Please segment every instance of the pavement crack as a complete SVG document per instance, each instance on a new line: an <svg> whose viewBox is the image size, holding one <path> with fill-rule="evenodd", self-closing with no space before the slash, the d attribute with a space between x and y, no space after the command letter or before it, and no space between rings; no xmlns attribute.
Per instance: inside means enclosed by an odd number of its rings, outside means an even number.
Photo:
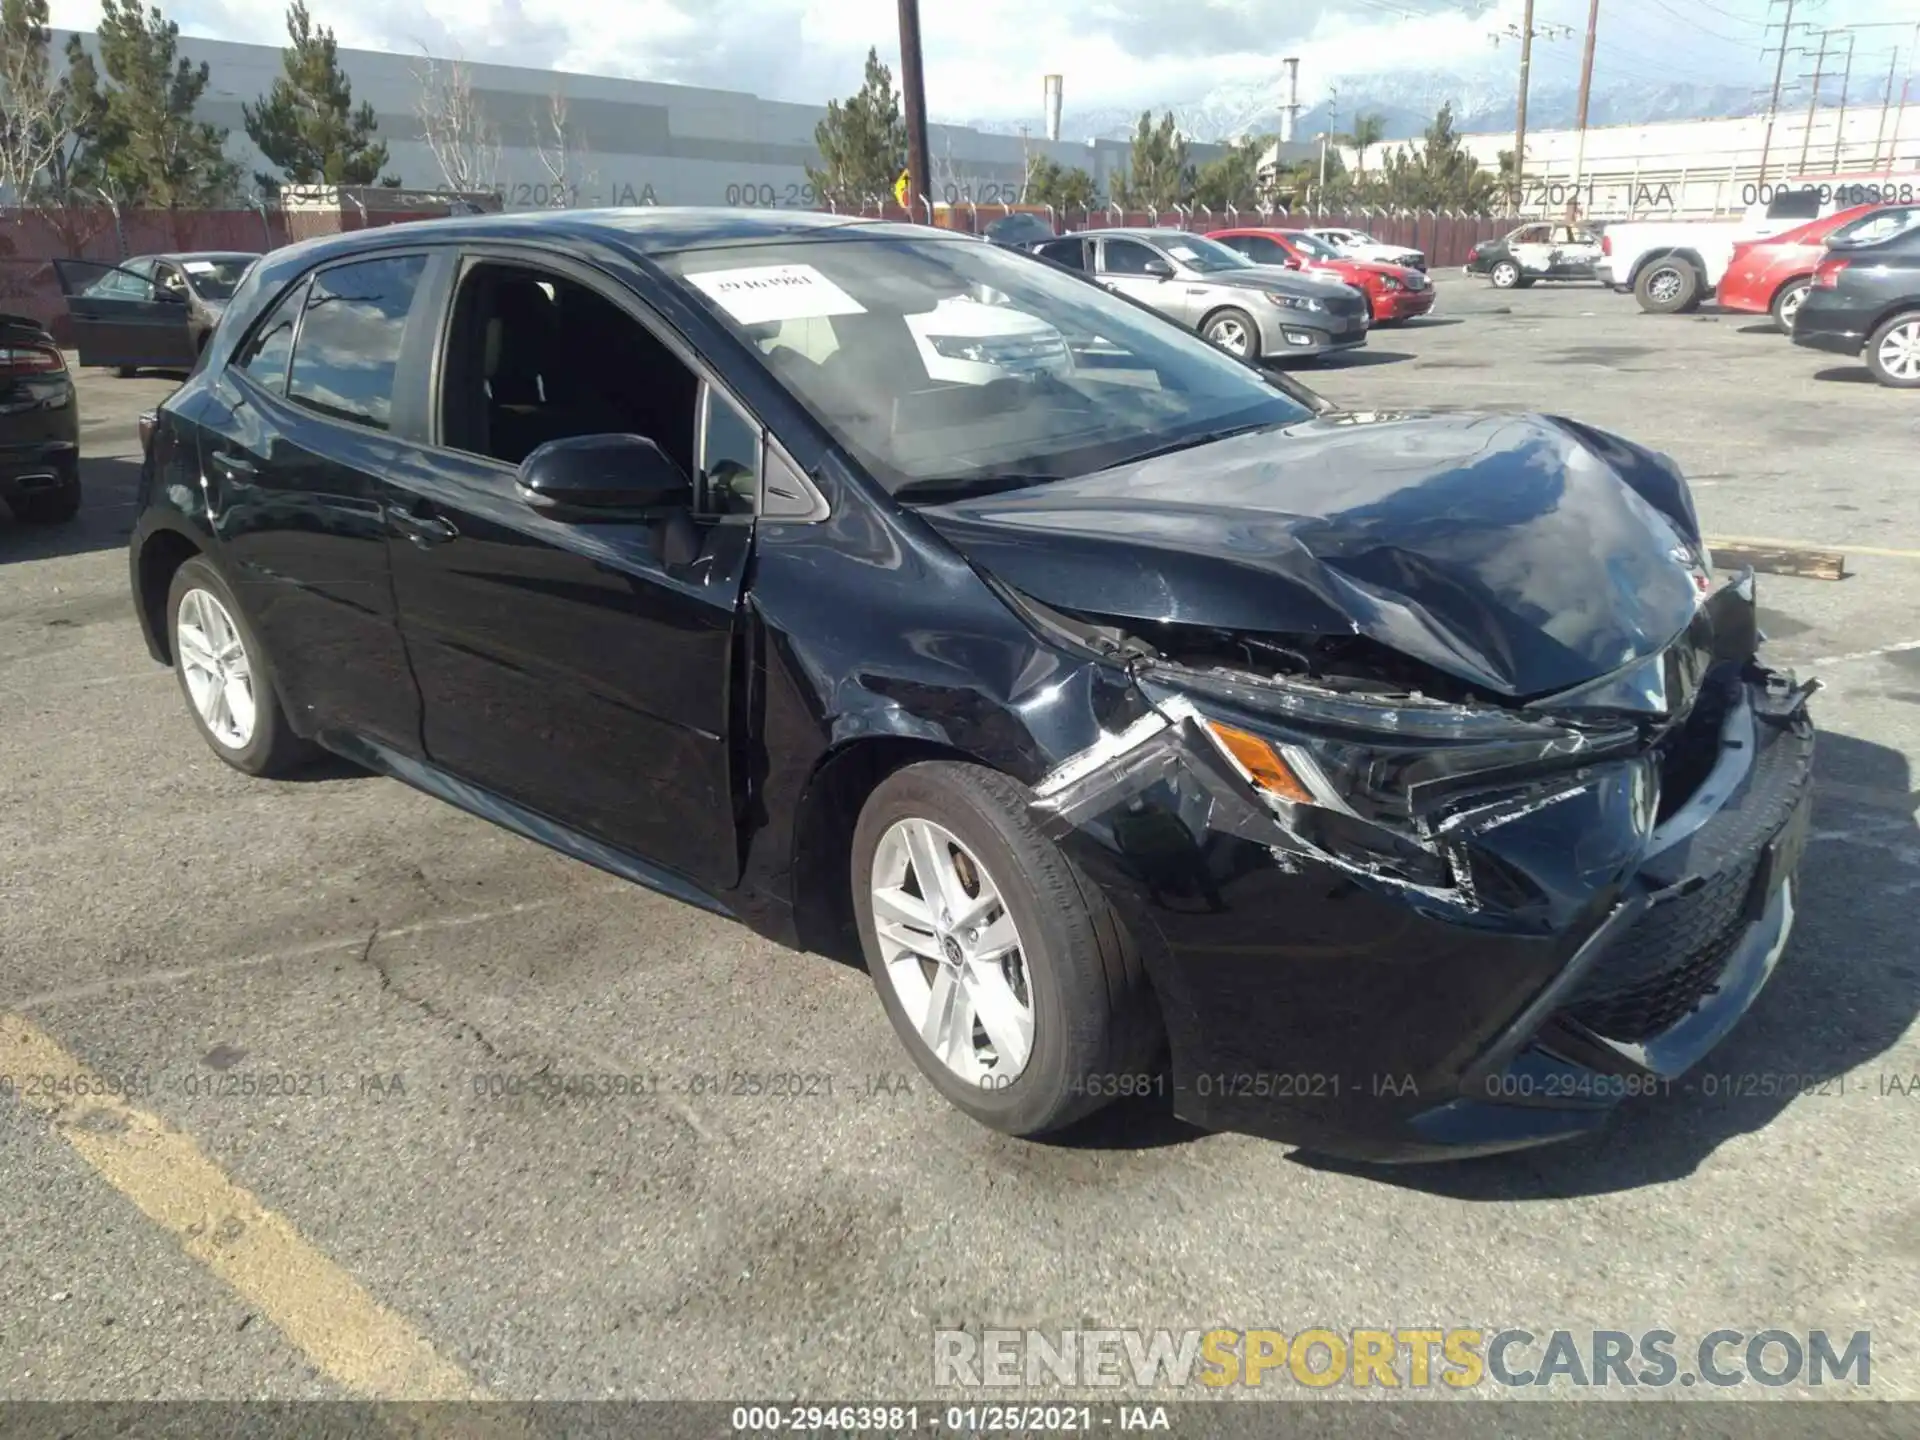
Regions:
<svg viewBox="0 0 1920 1440"><path fill-rule="evenodd" d="M390 968L375 952L381 933L379 925L375 923L360 950L359 961L373 970L378 979L380 990L411 1006L436 1023L451 1030L457 1039L469 1040L478 1045L490 1060L500 1061L501 1052L483 1030L474 1023L446 1010L429 997L411 990L397 983Z"/></svg>

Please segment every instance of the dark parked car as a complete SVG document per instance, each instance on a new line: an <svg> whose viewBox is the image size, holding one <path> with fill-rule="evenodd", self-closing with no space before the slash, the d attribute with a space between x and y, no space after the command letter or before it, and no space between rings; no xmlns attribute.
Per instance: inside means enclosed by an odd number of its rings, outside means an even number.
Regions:
<svg viewBox="0 0 1920 1440"><path fill-rule="evenodd" d="M129 574L148 648L176 669L194 719L219 757L250 775L286 774L323 746L572 855L810 950L860 949L898 1037L944 1096L982 1123L1022 1136L1056 1130L1122 1093L1164 1094L1184 1117L1354 1154L1411 1159L1524 1146L1590 1130L1622 1096L1651 1094L1702 1057L1749 1007L1785 945L1810 798L1807 690L1757 662L1753 576L1716 586L1684 479L1664 457L1576 422L1521 414L1343 413L1070 274L968 237L825 214L655 209L444 220L310 241L269 255L243 285L201 368L159 408L143 468ZM957 379L935 380L927 356L960 356Z"/></svg>
<svg viewBox="0 0 1920 1440"><path fill-rule="evenodd" d="M1868 369L1881 384L1898 388L1920 388L1920 225L1910 224L1890 236L1876 228L1858 239L1836 238L1829 243L1827 256L1815 269L1810 287L1793 318L1791 335L1796 344L1865 359Z"/></svg>
<svg viewBox="0 0 1920 1440"><path fill-rule="evenodd" d="M200 252L133 257L118 264L63 259L54 262L64 294L80 364L116 368L124 378L142 368L185 369L193 365L245 274L259 255L240 252Z"/></svg>
<svg viewBox="0 0 1920 1440"><path fill-rule="evenodd" d="M80 430L75 387L62 353L49 331L29 317L0 313L0 495L18 521L57 522L71 518L79 507L81 490L78 467Z"/></svg>
<svg viewBox="0 0 1920 1440"><path fill-rule="evenodd" d="M981 231L985 238L996 244L1019 250L1031 250L1056 236L1057 232L1046 220L1030 212L1015 212L995 219Z"/></svg>
<svg viewBox="0 0 1920 1440"><path fill-rule="evenodd" d="M1087 274L1104 286L1190 328L1229 353L1247 361L1311 358L1365 344L1372 318L1365 294L1342 282L1311 278L1277 266L1260 265L1220 242L1184 231L1110 228L1070 235L1035 246L1035 254Z"/></svg>

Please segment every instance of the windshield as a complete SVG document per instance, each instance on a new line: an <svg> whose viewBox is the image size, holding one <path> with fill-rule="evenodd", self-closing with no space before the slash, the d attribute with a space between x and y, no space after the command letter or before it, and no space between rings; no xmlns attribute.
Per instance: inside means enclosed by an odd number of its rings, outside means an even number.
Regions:
<svg viewBox="0 0 1920 1440"><path fill-rule="evenodd" d="M662 257L662 262L700 301L764 356L770 370L888 491L923 500L1073 477L1154 453L1206 441L1224 431L1291 424L1309 417L1320 402L1302 387L1266 377L1184 330L1080 277L1019 254L972 240L878 236L703 248Z"/></svg>
<svg viewBox="0 0 1920 1440"><path fill-rule="evenodd" d="M1286 232L1289 242L1309 258L1320 260L1329 260L1339 258L1338 252L1324 241L1317 237L1305 232Z"/></svg>
<svg viewBox="0 0 1920 1440"><path fill-rule="evenodd" d="M187 259L180 263L193 290L203 299L223 301L231 299L240 282L257 257L241 256L215 259Z"/></svg>
<svg viewBox="0 0 1920 1440"><path fill-rule="evenodd" d="M1181 234L1159 240L1167 253L1187 268L1200 273L1207 273L1248 268L1254 264L1247 257L1219 242L1198 235Z"/></svg>

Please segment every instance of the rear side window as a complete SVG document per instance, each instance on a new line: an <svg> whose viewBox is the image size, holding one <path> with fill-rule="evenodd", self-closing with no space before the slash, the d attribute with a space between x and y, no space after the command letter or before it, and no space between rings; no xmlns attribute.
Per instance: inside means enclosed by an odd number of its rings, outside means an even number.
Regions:
<svg viewBox="0 0 1920 1440"><path fill-rule="evenodd" d="M1870 244L1892 238L1920 226L1920 207L1895 207L1865 215L1839 228L1830 239L1829 244L1854 245Z"/></svg>
<svg viewBox="0 0 1920 1440"><path fill-rule="evenodd" d="M308 291L289 374L287 395L293 400L330 417L383 430L389 428L396 369L412 304L426 265L425 255L380 258L332 267L315 276Z"/></svg>
<svg viewBox="0 0 1920 1440"><path fill-rule="evenodd" d="M256 384L276 395L285 395L289 359L292 352L294 332L307 286L304 282L297 285L271 310L233 360L234 367L245 371Z"/></svg>
<svg viewBox="0 0 1920 1440"><path fill-rule="evenodd" d="M1783 190L1775 194L1769 203L1766 214L1769 220L1786 219L1804 220L1818 218L1821 212L1822 202L1821 193L1815 189L1809 188L1802 190Z"/></svg>

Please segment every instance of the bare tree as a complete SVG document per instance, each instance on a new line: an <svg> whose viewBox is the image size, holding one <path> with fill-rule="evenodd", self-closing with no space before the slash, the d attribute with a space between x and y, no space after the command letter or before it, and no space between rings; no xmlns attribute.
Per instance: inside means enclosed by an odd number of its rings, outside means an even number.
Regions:
<svg viewBox="0 0 1920 1440"><path fill-rule="evenodd" d="M426 54L424 64L414 72L420 86L416 109L425 141L449 190L475 192L496 188L501 152L499 133L478 102L468 67L461 61L442 62Z"/></svg>
<svg viewBox="0 0 1920 1440"><path fill-rule="evenodd" d="M64 86L53 76L49 53L46 0L6 0L0 14L0 191L10 191L15 205L30 204L38 177L62 155L68 135Z"/></svg>
<svg viewBox="0 0 1920 1440"><path fill-rule="evenodd" d="M578 204L580 190L594 181L595 173L587 164L590 156L585 137L571 121L567 96L562 88L557 87L549 94L545 114L533 117L537 151L542 165L549 178L549 189L559 197L553 203Z"/></svg>

